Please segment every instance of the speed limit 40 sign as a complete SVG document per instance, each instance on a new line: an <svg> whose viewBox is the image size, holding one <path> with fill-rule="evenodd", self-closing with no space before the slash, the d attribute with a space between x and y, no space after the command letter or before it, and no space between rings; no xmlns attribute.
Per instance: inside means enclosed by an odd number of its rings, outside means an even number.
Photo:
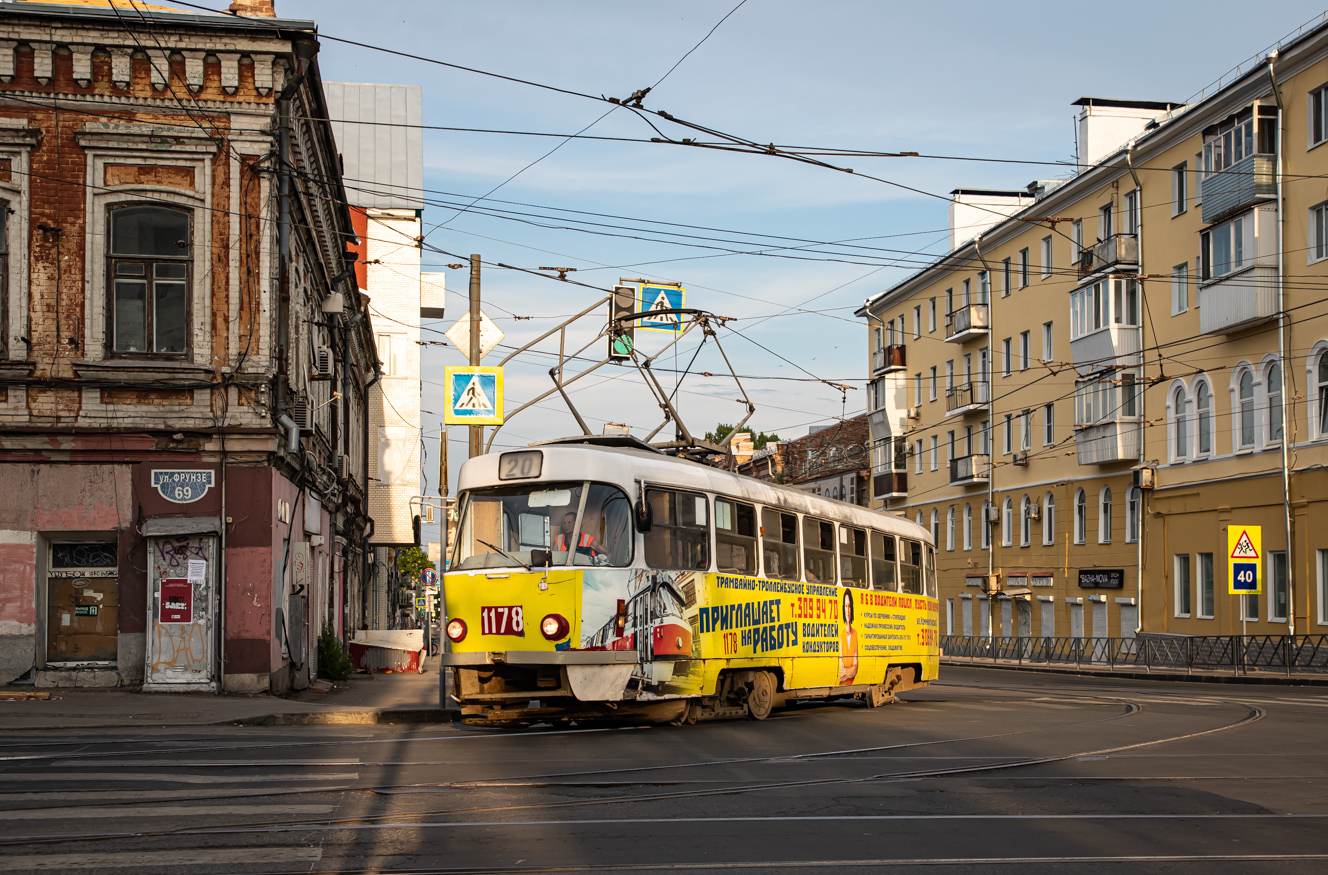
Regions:
<svg viewBox="0 0 1328 875"><path fill-rule="evenodd" d="M1228 569L1229 589L1230 594L1261 594L1260 562L1262 554L1260 526L1228 525L1228 543L1229 565Z"/></svg>

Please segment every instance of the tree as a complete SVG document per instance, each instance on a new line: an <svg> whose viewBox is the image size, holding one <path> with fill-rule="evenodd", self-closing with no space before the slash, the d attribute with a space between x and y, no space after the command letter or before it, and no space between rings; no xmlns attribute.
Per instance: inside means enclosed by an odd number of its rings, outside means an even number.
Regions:
<svg viewBox="0 0 1328 875"><path fill-rule="evenodd" d="M742 430L752 436L754 449L759 450L765 448L768 443L776 443L780 441L778 434L767 434L763 432L757 433L745 426ZM718 423L714 432L706 432L705 440L718 444L735 428L732 424Z"/></svg>
<svg viewBox="0 0 1328 875"><path fill-rule="evenodd" d="M418 547L411 546L397 551L397 566L401 579L408 582L407 587L419 583L420 573L424 568L435 569L435 563L428 559L427 554Z"/></svg>

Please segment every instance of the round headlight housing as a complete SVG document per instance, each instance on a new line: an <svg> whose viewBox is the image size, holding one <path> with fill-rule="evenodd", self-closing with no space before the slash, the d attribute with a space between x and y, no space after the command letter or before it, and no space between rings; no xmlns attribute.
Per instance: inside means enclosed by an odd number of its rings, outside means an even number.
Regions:
<svg viewBox="0 0 1328 875"><path fill-rule="evenodd" d="M549 614L542 619L540 625L540 631L547 640L556 641L566 637L570 629L570 625L566 618L559 614Z"/></svg>
<svg viewBox="0 0 1328 875"><path fill-rule="evenodd" d="M463 640L467 633L467 627L463 620L455 618L448 622L446 628L446 632L449 639L454 642L459 642Z"/></svg>

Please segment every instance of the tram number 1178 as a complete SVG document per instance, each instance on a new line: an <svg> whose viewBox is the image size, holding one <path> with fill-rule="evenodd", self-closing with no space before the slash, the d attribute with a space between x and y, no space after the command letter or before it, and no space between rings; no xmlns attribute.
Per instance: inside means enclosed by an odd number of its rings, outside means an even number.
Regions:
<svg viewBox="0 0 1328 875"><path fill-rule="evenodd" d="M505 635L524 636L524 621L523 608L519 606L492 606L481 608L480 614L481 622L481 634L490 635Z"/></svg>

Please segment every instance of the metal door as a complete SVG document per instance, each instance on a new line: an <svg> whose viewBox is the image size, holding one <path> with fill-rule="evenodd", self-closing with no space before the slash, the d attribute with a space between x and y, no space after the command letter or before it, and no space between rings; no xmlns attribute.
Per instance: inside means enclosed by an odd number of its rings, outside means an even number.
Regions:
<svg viewBox="0 0 1328 875"><path fill-rule="evenodd" d="M216 620L216 537L210 533L149 538L148 634L147 638L145 690L216 690L214 629Z"/></svg>
<svg viewBox="0 0 1328 875"><path fill-rule="evenodd" d="M1082 639L1084 635L1083 603L1070 603L1070 638Z"/></svg>

